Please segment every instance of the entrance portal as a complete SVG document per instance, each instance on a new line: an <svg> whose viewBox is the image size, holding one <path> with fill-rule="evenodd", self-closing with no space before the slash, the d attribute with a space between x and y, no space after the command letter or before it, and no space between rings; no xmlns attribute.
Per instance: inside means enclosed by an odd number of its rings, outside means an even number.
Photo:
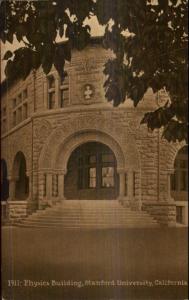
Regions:
<svg viewBox="0 0 189 300"><path fill-rule="evenodd" d="M26 200L29 194L29 182L28 178L26 174L26 161L23 153L22 152L18 152L16 156L14 162L13 171L15 178L16 176L15 194L15 198L18 200Z"/></svg>
<svg viewBox="0 0 189 300"><path fill-rule="evenodd" d="M116 199L118 195L118 190L119 182L118 184L117 164L115 156L111 149L107 146L101 143L95 142L89 142L80 146L74 150L69 159L67 168L68 170L65 179L65 195L66 199Z"/></svg>

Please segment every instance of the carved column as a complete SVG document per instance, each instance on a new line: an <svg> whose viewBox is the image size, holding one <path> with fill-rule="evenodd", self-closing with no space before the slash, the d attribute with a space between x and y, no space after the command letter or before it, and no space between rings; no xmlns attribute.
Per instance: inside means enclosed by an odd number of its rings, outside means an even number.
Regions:
<svg viewBox="0 0 189 300"><path fill-rule="evenodd" d="M120 183L119 192L119 197L120 199L125 197L125 174L124 170L120 170L122 171L119 171L119 179Z"/></svg>
<svg viewBox="0 0 189 300"><path fill-rule="evenodd" d="M32 172L29 172L29 170L26 174L29 180L28 193L28 198L31 199L32 199Z"/></svg>
<svg viewBox="0 0 189 300"><path fill-rule="evenodd" d="M65 174L64 172L59 174L58 175L58 196L60 200L64 200L65 199L64 192L64 182Z"/></svg>
<svg viewBox="0 0 189 300"><path fill-rule="evenodd" d="M15 199L15 195L16 183L16 178L14 177L9 176L8 178L9 182L9 200L11 201Z"/></svg>
<svg viewBox="0 0 189 300"><path fill-rule="evenodd" d="M171 176L174 172L174 170L168 170L167 175L167 197L168 201L175 201L172 199L171 192Z"/></svg>
<svg viewBox="0 0 189 300"><path fill-rule="evenodd" d="M46 178L46 196L48 200L51 200L52 198L52 173L47 173Z"/></svg>
<svg viewBox="0 0 189 300"><path fill-rule="evenodd" d="M133 192L134 187L133 176L133 171L129 170L127 174L128 174L128 196L129 200L133 200L134 195Z"/></svg>

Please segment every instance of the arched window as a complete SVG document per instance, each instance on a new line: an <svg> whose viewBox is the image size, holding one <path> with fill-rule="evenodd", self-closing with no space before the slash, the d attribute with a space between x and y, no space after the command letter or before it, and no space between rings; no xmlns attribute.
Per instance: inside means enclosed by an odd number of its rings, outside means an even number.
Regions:
<svg viewBox="0 0 189 300"><path fill-rule="evenodd" d="M117 164L115 156L111 149L107 146L103 144L96 142L88 142L76 148L72 153L68 162L68 171L65 178L65 195L67 199L82 199L116 199L118 192L118 183Z"/></svg>
<svg viewBox="0 0 189 300"><path fill-rule="evenodd" d="M188 150L186 145L185 147L180 150L177 155L174 166L175 170L174 173L171 178L171 187L172 191L183 192L181 191L186 192L188 189Z"/></svg>

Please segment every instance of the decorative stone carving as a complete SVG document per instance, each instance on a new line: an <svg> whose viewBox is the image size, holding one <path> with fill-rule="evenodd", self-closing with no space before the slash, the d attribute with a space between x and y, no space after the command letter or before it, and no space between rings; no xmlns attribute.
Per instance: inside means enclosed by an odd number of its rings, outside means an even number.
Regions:
<svg viewBox="0 0 189 300"><path fill-rule="evenodd" d="M35 128L36 126L34 133L36 138L40 140L41 141L43 141L48 137L52 130L51 124L46 120L41 120L35 123Z"/></svg>
<svg viewBox="0 0 189 300"><path fill-rule="evenodd" d="M85 84L83 88L83 92L84 98L86 101L87 104L93 97L95 92L94 86L91 84Z"/></svg>

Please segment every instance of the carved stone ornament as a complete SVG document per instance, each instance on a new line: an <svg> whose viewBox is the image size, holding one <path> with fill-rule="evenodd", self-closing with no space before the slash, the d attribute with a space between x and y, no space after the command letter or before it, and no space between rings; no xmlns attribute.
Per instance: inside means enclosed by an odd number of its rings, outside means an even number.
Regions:
<svg viewBox="0 0 189 300"><path fill-rule="evenodd" d="M46 120L43 120L39 121L36 125L35 134L36 138L38 138L40 140L44 140L48 137L51 132L52 128L51 129L51 124Z"/></svg>
<svg viewBox="0 0 189 300"><path fill-rule="evenodd" d="M85 84L83 88L83 96L86 102L91 101L95 93L95 90L93 85L91 84Z"/></svg>

